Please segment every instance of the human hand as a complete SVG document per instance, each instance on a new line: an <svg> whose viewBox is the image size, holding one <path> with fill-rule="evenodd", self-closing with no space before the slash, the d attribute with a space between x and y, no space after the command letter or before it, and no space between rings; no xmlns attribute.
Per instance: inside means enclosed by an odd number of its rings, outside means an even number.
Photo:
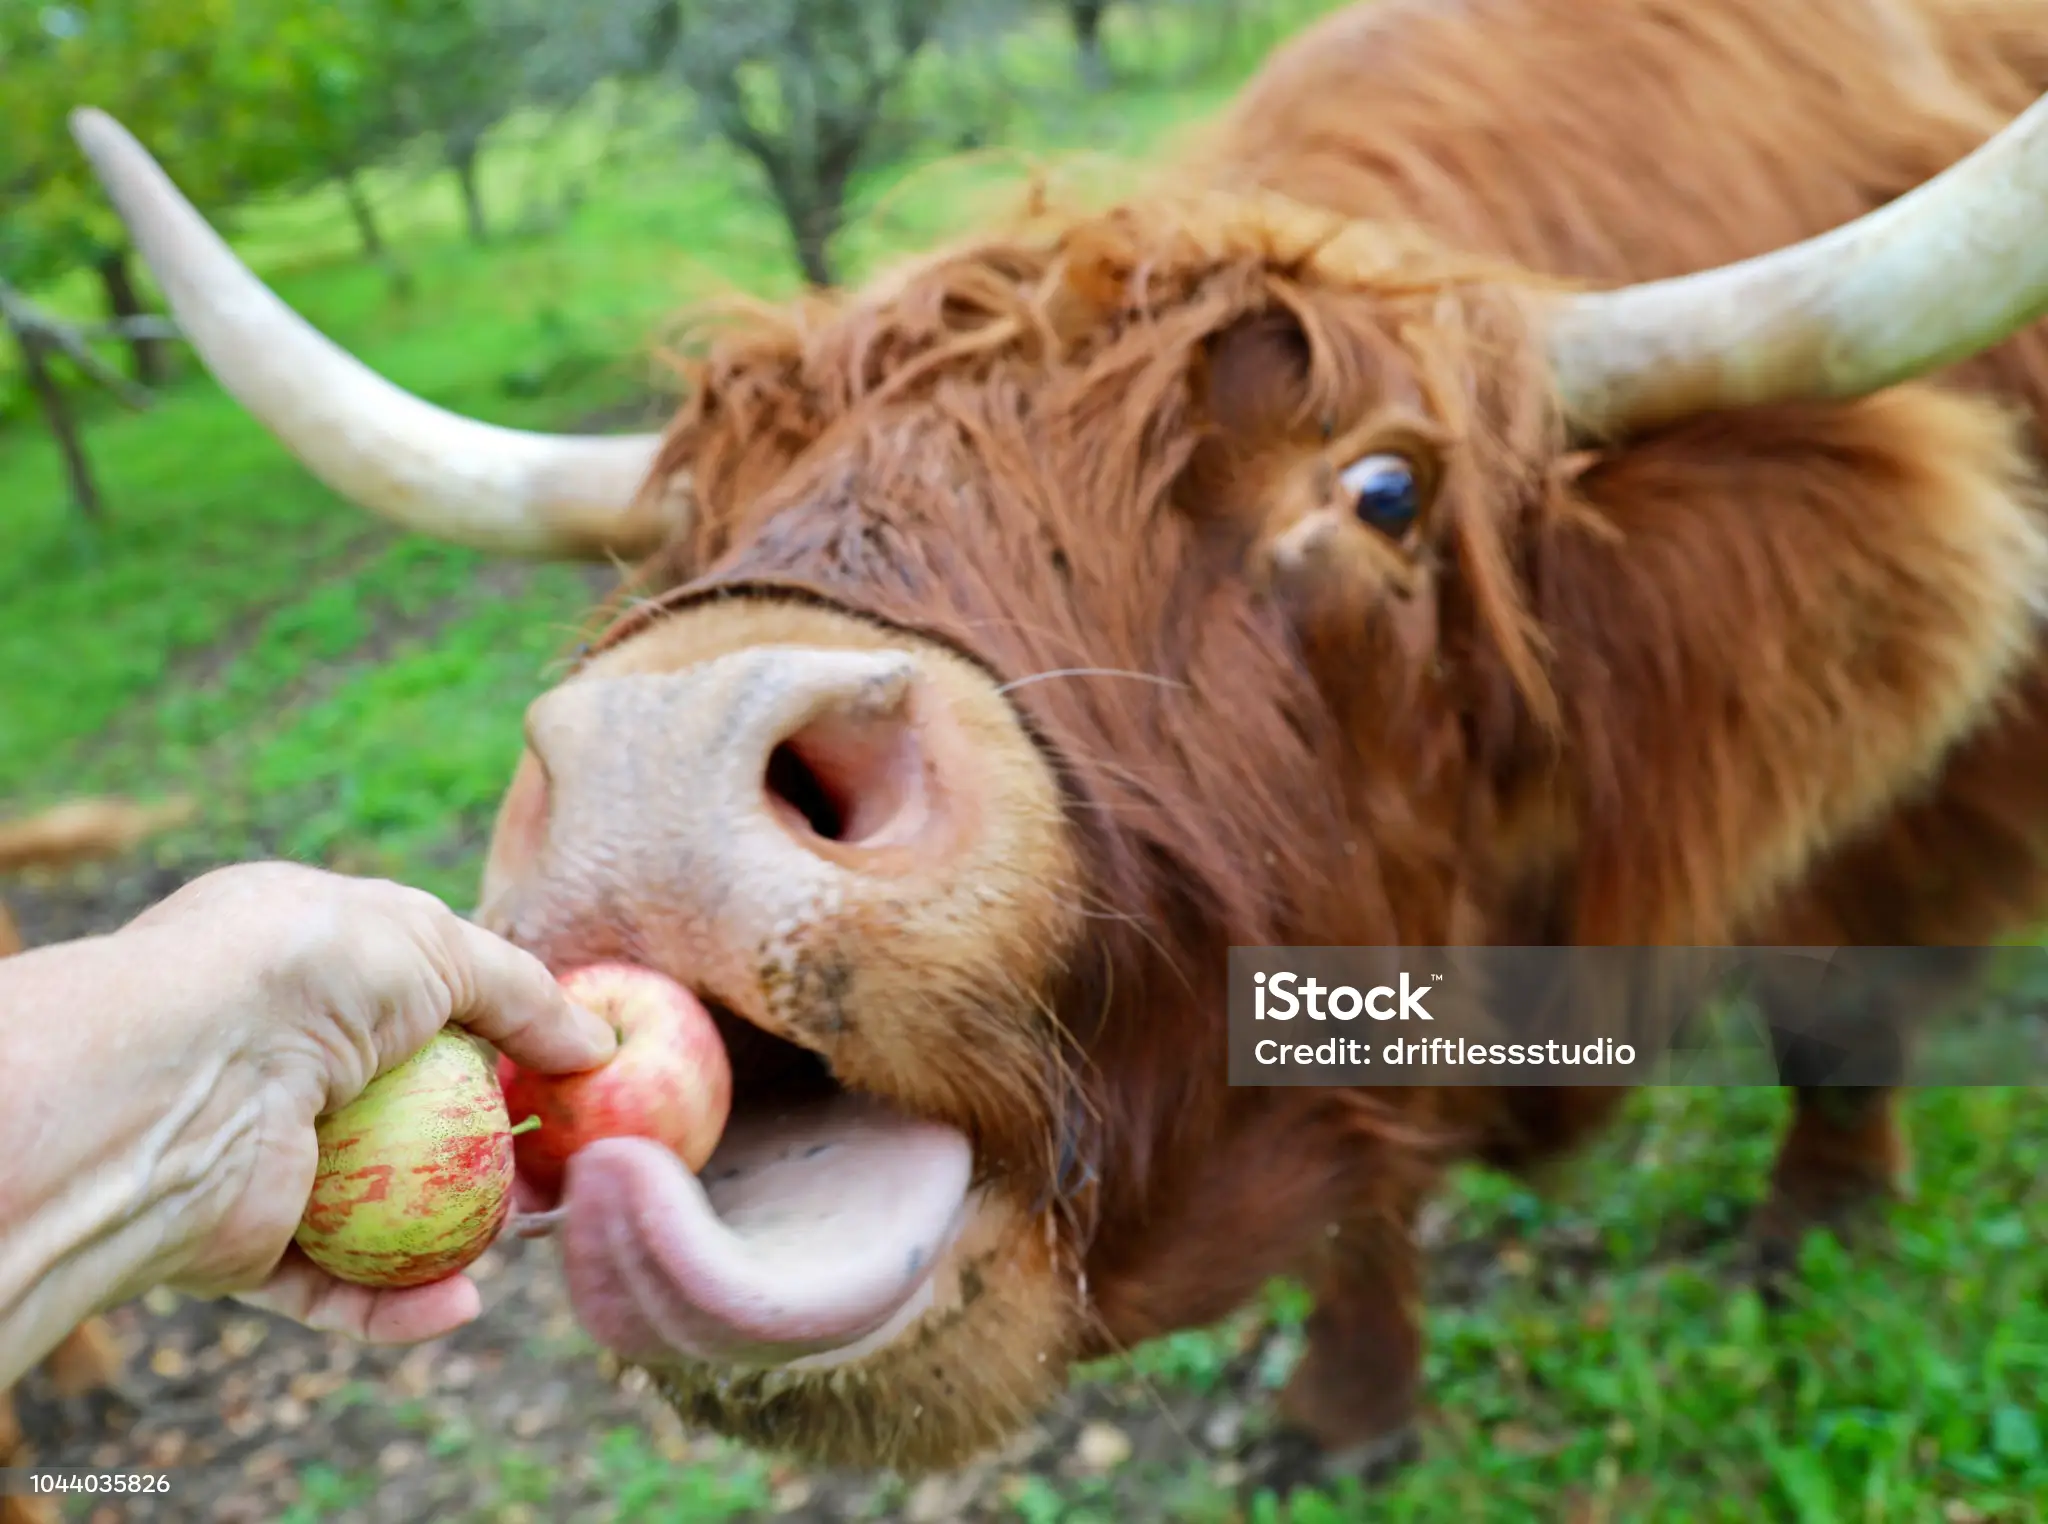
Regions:
<svg viewBox="0 0 2048 1524"><path fill-rule="evenodd" d="M375 1076L408 1058L452 1020L534 1070L568 1072L593 1067L610 1056L617 1040L609 1024L571 1004L541 962L460 917L424 891L279 862L231 866L194 881L107 939L106 952L148 974L203 1023L185 1036L180 1061L210 1075L211 1086L182 1141L208 1159L207 1175L219 1183L154 1279L201 1295L231 1294L309 1325L377 1342L410 1342L442 1335L476 1317L482 1303L474 1283L462 1274L421 1288L381 1291L342 1283L314 1266L291 1242L313 1187L317 1156L314 1119L356 1097Z"/></svg>

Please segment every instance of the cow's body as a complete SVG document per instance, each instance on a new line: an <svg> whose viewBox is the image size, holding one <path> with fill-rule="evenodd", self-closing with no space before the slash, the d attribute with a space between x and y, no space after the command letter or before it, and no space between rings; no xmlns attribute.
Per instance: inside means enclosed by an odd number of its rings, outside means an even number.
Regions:
<svg viewBox="0 0 2048 1524"><path fill-rule="evenodd" d="M1281 49L1234 104L1217 134L1215 174L1358 217L1419 223L1454 243L1547 275L1609 284L1670 277L1765 253L1871 212L1963 157L2036 99L2048 81L2048 7L2032 0L1831 0L1814 6L1641 0L1593 8L1562 0L1393 0L1343 9ZM1786 893L1742 914L1645 923L1643 905L1676 907L1698 878L1693 864L1673 862L1663 879L1636 826L1656 816L1648 791L1687 798L1691 785L1652 765L1635 778L1641 802L1616 809L1629 834L1612 841L1609 877L1558 883L1539 867L1524 933L1497 926L1494 942L1750 941L1763 944L1984 947L2038 924L2048 909L2048 646L1922 787L1903 789L1873 821L1810 858ZM1886 1091L1803 1090L1754 1233L1772 1261L1803 1231L1886 1189L1904 1161ZM1623 1098L1613 1089L1550 1089L1473 1098L1477 1152L1506 1166L1539 1162L1592 1134ZM2014 402L2032 415L2037 446L2048 441L2048 329L2038 325L1950 374L1953 384ZM1331 1402L1358 1412L1388 1412L1383 1361L1349 1358L1357 1386ZM1950 992L1920 984L1898 991L1899 1007L1861 1018L1899 1020ZM1405 1318L1373 1319L1375 1337L1412 1345ZM1667 733L1689 747L1691 728L1676 714ZM1677 821L1673 834L1696 841L1702 822ZM1586 875L1582 842L1568 864L1572 880Z"/></svg>
<svg viewBox="0 0 2048 1524"><path fill-rule="evenodd" d="M565 1262L584 1321L701 1421L839 1462L947 1465L1004 1434L1056 1389L1070 1360L1225 1314L1276 1272L1306 1275L1319 1304L1288 1411L1326 1449L1379 1439L1407 1421L1415 1394L1413 1211L1456 1157L1524 1165L1581 1140L1613 1106L1614 1091L1234 1090L1225 1084L1223 975L1229 945L1991 943L2048 906L2048 521L2040 509L2048 342L2035 326L1936 381L1686 412L1577 440L1571 377L1551 346L1560 277L1609 286L1704 269L1804 240L1880 206L1978 147L2048 84L2048 0L1380 0L1337 15L1280 52L1160 191L1105 213L1057 213L717 340L653 468L693 516L642 569L638 602L571 679L536 705L486 873L485 921L558 965L623 956L661 967L720 1006L736 1059L736 1124L702 1192L634 1139L596 1145L572 1166ZM1803 1091L1761 1231L1782 1237L1884 1186L1898 1153L1886 1094ZM778 1152L768 1112L852 1099L908 1121L818 1134L808 1175ZM877 1172L894 1172L861 1230L825 1243ZM801 1264L770 1263L794 1222L816 1228ZM755 1203L780 1191L768 1238L749 1238ZM316 427L293 446L333 468Z"/></svg>
<svg viewBox="0 0 2048 1524"><path fill-rule="evenodd" d="M1614 284L1676 276L1763 254L1870 213L1963 157L2035 100L2048 82L2048 6L2032 0L1833 0L1813 6L1642 0L1593 8L1559 0L1388 0L1340 11L1280 49L1234 104L1218 133L1216 175L1359 217L1419 223L1454 243L1559 278ZM2048 914L2048 646L2043 646L1986 717L1918 788L1905 788L1867 825L1808 858L1780 897L1671 925L1643 920L1644 905L1679 907L1695 865L1675 860L1663 876L1640 835L1611 841L1609 873L1587 882L1582 842L1559 881L1538 865L1524 928L1494 927L1494 942L1749 941L1767 945L1988 946ZM1885 1190L1904 1161L1887 1091L1802 1090L1754 1233L1772 1261L1802 1232ZM1364 1330L1303 1383L1317 1408L1360 1415L1351 1439L1386 1430L1405 1416L1411 1392L1386 1379L1418 1344L1407 1316L1384 1312L1405 1276L1376 1270L1360 1278L1343 1314ZM1473 1097L1468 1134L1481 1158L1513 1167L1542 1161L1592 1134L1623 1098L1615 1089L1554 1089ZM2038 325L1952 373L1952 383L2013 401L2033 415L2036 445L2048 444L2048 331ZM1648 790L1689 798L1690 782L1652 765L1631 781L1617 761L1617 784L1646 791L1614 816L1634 827L1655 816ZM1919 984L1898 991L1901 1008L1935 1003L1950 991ZM1866 1020L1905 1020L1908 1008L1856 1013ZM1695 841L1706 822L1677 821L1673 834ZM1688 748L1693 734L1676 714L1668 734Z"/></svg>

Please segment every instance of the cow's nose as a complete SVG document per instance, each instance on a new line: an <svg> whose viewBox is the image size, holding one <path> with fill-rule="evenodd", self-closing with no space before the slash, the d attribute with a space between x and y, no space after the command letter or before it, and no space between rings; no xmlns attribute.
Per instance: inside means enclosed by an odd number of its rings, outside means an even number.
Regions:
<svg viewBox="0 0 2048 1524"><path fill-rule="evenodd" d="M767 646L732 653L677 673L578 679L541 697L527 713L528 758L501 812L490 877L506 890L525 882L527 898L576 893L602 881L610 898L687 905L696 915L720 918L731 900L761 900L761 914L840 894L858 883L943 869L974 815L963 745L940 697L907 653Z"/></svg>
<svg viewBox="0 0 2048 1524"><path fill-rule="evenodd" d="M538 700L527 712L528 751L498 819L478 919L558 970L618 958L660 969L733 1017L826 1055L841 1083L898 1093L906 1055L948 1040L955 1027L931 993L988 969L1035 990L1079 927L1071 889L1077 873L1059 781L989 675L941 648L859 646L874 634L862 625L843 643L754 643L666 672L590 671ZM665 649L721 633L709 617Z"/></svg>

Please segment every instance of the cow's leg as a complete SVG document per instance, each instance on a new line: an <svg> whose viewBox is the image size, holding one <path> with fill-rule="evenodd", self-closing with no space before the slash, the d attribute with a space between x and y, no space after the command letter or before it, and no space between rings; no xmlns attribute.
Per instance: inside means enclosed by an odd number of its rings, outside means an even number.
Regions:
<svg viewBox="0 0 2048 1524"><path fill-rule="evenodd" d="M1277 1404L1278 1423L1247 1455L1246 1489L1268 1488L1283 1496L1296 1487L1323 1487L1344 1476L1369 1485L1412 1459L1416 1445L1415 1421L1422 1383L1422 1268L1412 1231L1423 1195L1419 1190L1367 1227L1334 1231L1311 1285L1317 1301L1306 1326L1303 1353Z"/></svg>
<svg viewBox="0 0 2048 1524"><path fill-rule="evenodd" d="M1907 1146L1897 1118L1897 1091L1889 1087L1795 1086L1794 1114L1774 1164L1768 1194L1752 1219L1750 1231L1759 1269L1768 1276L1782 1275L1794 1265L1801 1241L1811 1229L1822 1228L1847 1236L1866 1223L1873 1213L1894 1197L1908 1161Z"/></svg>
<svg viewBox="0 0 2048 1524"><path fill-rule="evenodd" d="M1382 1181L1375 1206L1352 1227L1332 1234L1311 1281L1317 1302L1307 1325L1304 1353L1278 1403L1280 1424L1253 1455L1247 1484L1284 1493L1292 1487L1322 1485L1344 1475L1368 1484L1408 1461L1415 1451L1424 1346L1423 1258L1414 1236L1422 1205L1440 1182L1434 1170L1420 1171L1399 1185ZM1466 1097L1438 1123L1448 1128L1444 1158L1466 1157L1523 1177L1535 1177L1579 1150L1612 1119L1631 1092L1625 1087L1505 1087Z"/></svg>
<svg viewBox="0 0 2048 1524"><path fill-rule="evenodd" d="M1358 1260L1342 1286L1325 1288L1307 1324L1303 1356L1279 1400L1282 1419L1312 1437L1327 1455L1369 1462L1411 1427L1419 1394L1423 1342L1418 1268L1412 1244L1384 1248L1372 1261Z"/></svg>
<svg viewBox="0 0 2048 1524"><path fill-rule="evenodd" d="M1809 1231L1820 1228L1850 1239L1895 1197L1908 1163L1908 1150L1897 1112L1897 1089L1882 1083L1828 1083L1832 1076L1881 1080L1899 1074L1917 1018L1967 984L1980 965L1973 953L1942 949L1843 951L1836 955L1844 972L1825 981L1803 976L1789 963L1757 980L1756 996L1765 1013L1781 1080L1794 1091L1794 1112L1774 1163L1768 1193L1750 1221L1749 1235L1757 1269L1768 1282L1782 1277L1796 1261L1800 1243Z"/></svg>
<svg viewBox="0 0 2048 1524"><path fill-rule="evenodd" d="M1633 1091L1625 1086L1554 1086L1550 1087L1504 1087L1496 1092L1497 1102L1476 1142L1476 1158L1487 1166L1524 1179L1537 1179L1583 1148L1612 1122Z"/></svg>

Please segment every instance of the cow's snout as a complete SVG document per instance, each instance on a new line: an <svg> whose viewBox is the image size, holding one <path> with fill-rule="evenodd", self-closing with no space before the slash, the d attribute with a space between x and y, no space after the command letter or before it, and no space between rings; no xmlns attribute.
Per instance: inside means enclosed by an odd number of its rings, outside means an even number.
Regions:
<svg viewBox="0 0 2048 1524"><path fill-rule="evenodd" d="M843 1030L885 983L901 992L978 967L1002 982L1033 975L1055 939L1054 885L1067 875L1064 824L1052 775L986 675L948 654L886 643L863 646L760 642L700 655L673 670L594 669L536 700L527 716L527 754L502 808L485 882L482 920L558 967L620 957L659 967L745 1019L809 1046Z"/></svg>
<svg viewBox="0 0 2048 1524"><path fill-rule="evenodd" d="M759 949L778 932L852 910L874 894L906 892L878 881L942 878L976 814L974 770L941 698L907 653L767 646L733 652L678 672L587 678L554 690L532 705L526 724L530 757L505 805L488 901L555 961L595 954L644 956L666 930L691 932L699 957L728 961ZM749 977L739 968L698 969L724 986Z"/></svg>

